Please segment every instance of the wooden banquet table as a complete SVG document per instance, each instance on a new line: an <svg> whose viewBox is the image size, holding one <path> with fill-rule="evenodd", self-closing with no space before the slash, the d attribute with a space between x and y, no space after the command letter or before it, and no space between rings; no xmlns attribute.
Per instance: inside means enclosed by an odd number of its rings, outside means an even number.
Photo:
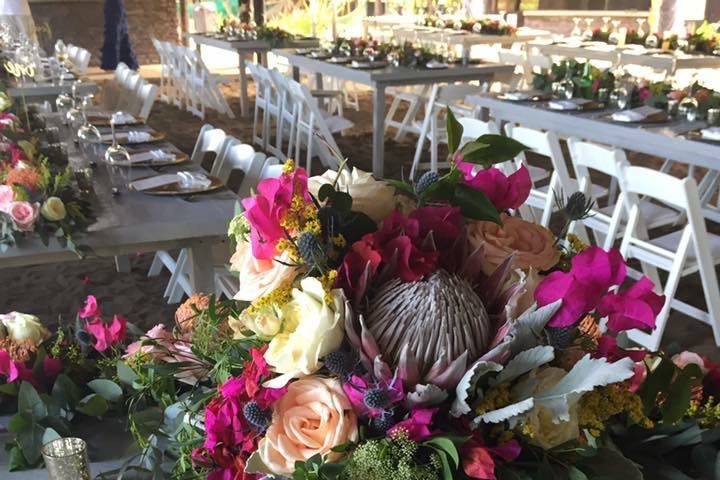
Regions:
<svg viewBox="0 0 720 480"><path fill-rule="evenodd" d="M19 84L13 82L7 90L11 98L18 99L24 98L36 102L46 100L52 100L61 93L70 93L73 85L73 81L65 81L61 84L56 82L44 81L38 82L30 80L26 80ZM90 81L82 81L77 88L77 94L82 95L96 93L98 90L98 85Z"/></svg>
<svg viewBox="0 0 720 480"><path fill-rule="evenodd" d="M86 233L75 235L73 239L77 245L90 247L91 251L89 258L98 257L108 258L139 253L188 248L191 284L197 292L214 292L213 264L211 246L227 240L227 225L234 215L234 209L237 197L233 192L224 188L214 192L200 194L188 198L176 196L155 196L133 191L124 191L115 196L111 192L111 181L108 170L98 152L91 158L97 161L97 165L93 170L93 186L94 194L90 197L97 220ZM76 253L61 247L54 239L46 248L38 238L32 237L0 254L0 268L6 268L80 260ZM70 163L74 168L87 166L89 160L70 145ZM155 170L145 167L133 167L129 173L132 179L160 174ZM162 167L161 174L201 169L191 164L181 164L173 167Z"/></svg>
<svg viewBox="0 0 720 480"><path fill-rule="evenodd" d="M690 69L720 68L720 56L714 55L678 53L672 52L656 52L639 47L628 46L621 48L602 42L593 42L581 44L561 43L552 44L531 42L527 44L527 49L535 49L544 55L568 58L582 58L593 60L610 62L614 65L635 65L651 67L660 70L664 70L670 75L674 74L677 70Z"/></svg>
<svg viewBox="0 0 720 480"><path fill-rule="evenodd" d="M298 54L294 49L273 50L273 54L286 58L293 69L294 79L299 80L300 70L315 73L317 80L317 88L322 89L322 79L324 75L368 86L373 89L373 139L372 143L373 173L378 179L384 176L384 130L385 108L385 91L388 86L430 85L439 83L468 82L473 80L486 81L491 80L495 74L513 73L515 65L503 65L492 63L484 63L464 65L456 64L443 69L432 69L388 66L376 69L358 69L345 65L333 63Z"/></svg>
<svg viewBox="0 0 720 480"><path fill-rule="evenodd" d="M192 39L195 43L199 53L202 45L206 45L235 52L239 55L240 97L240 107L242 116L249 116L249 103L247 86L248 84L244 61L250 56L256 54L259 62L266 67L267 63L266 56L267 52L277 47L289 48L294 47L314 48L320 45L319 39L315 38L298 38L281 42L279 45L266 40L229 40L226 38L217 38L214 33L187 33L184 37Z"/></svg>

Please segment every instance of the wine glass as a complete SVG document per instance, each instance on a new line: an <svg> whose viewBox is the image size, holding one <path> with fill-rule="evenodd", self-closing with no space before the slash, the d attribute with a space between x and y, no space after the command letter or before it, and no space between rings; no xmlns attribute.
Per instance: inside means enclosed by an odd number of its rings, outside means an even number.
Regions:
<svg viewBox="0 0 720 480"><path fill-rule="evenodd" d="M614 89L611 95L614 105L620 110L625 110L629 105L630 95L628 90L623 84Z"/></svg>
<svg viewBox="0 0 720 480"><path fill-rule="evenodd" d="M649 34L646 39L645 42L645 47L653 49L658 48L659 44L659 38L654 34Z"/></svg>
<svg viewBox="0 0 720 480"><path fill-rule="evenodd" d="M82 102L81 111L82 125L78 128L77 135L78 140L87 144L93 144L100 143L102 139L101 135L98 129L88 121L86 113L87 106L91 104L92 102L93 95L89 94L84 96Z"/></svg>
<svg viewBox="0 0 720 480"><path fill-rule="evenodd" d="M120 193L120 190L127 187L131 178L131 168L130 155L126 148L119 144L117 140L115 127L123 112L117 112L112 115L110 123L112 136L112 144L105 150L104 158L108 168L108 172L111 180L111 188L114 195ZM123 171L124 166L128 168Z"/></svg>
<svg viewBox="0 0 720 480"><path fill-rule="evenodd" d="M608 16L603 16L602 19L603 24L601 28L601 31L606 33L610 31L609 24L612 17Z"/></svg>
<svg viewBox="0 0 720 480"><path fill-rule="evenodd" d="M636 20L638 24L637 34L639 38L641 38L645 37L646 33L643 27L643 26L646 22L646 18L639 18Z"/></svg>
<svg viewBox="0 0 720 480"><path fill-rule="evenodd" d="M593 23L593 18L591 17L586 17L585 20L586 28L584 32L583 33L583 38L584 38L588 40L592 38L593 36L593 31L592 27Z"/></svg>
<svg viewBox="0 0 720 480"><path fill-rule="evenodd" d="M66 92L62 91L56 98L55 103L57 112L59 113L63 121L63 123L67 123L67 115L69 111L74 105L74 101L72 96Z"/></svg>
<svg viewBox="0 0 720 480"><path fill-rule="evenodd" d="M582 32L582 31L579 25L581 20L580 17L573 17L572 22L573 20L574 26L571 32L571 36L576 37L577 37L581 36Z"/></svg>

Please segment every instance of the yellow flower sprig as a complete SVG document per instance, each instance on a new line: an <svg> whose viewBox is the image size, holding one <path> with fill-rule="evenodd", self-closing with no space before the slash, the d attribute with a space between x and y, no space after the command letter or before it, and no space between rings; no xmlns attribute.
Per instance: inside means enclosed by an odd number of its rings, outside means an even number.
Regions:
<svg viewBox="0 0 720 480"><path fill-rule="evenodd" d="M585 394L580 401L579 424L588 429L591 435L599 437L606 428L607 420L616 415L626 413L632 422L644 428L652 428L653 422L644 414L642 402L639 396L628 390L626 384L611 384L594 390Z"/></svg>

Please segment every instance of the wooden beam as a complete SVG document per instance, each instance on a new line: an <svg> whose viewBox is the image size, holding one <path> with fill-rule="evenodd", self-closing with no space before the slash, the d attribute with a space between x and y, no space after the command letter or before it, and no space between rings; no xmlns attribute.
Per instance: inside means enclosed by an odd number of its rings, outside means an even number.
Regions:
<svg viewBox="0 0 720 480"><path fill-rule="evenodd" d="M253 0L254 21L258 25L262 25L264 22L264 0Z"/></svg>
<svg viewBox="0 0 720 480"><path fill-rule="evenodd" d="M187 39L185 35L189 31L189 27L187 11L187 0L179 0L180 12L180 27L181 31L180 40L181 43L187 45Z"/></svg>

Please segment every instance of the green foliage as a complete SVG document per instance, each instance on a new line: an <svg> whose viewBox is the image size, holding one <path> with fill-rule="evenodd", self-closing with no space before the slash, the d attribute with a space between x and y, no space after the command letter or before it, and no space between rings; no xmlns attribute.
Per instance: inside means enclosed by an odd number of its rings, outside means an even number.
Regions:
<svg viewBox="0 0 720 480"><path fill-rule="evenodd" d="M405 435L398 435L392 438L385 438L369 440L361 444L354 450L340 476L340 480L385 480L389 479L404 480L444 480L454 478L452 472L458 467L454 460L458 453L443 442L435 443L425 446L412 441Z"/></svg>
<svg viewBox="0 0 720 480"><path fill-rule="evenodd" d="M690 364L681 369L674 364L671 359L665 356L661 356L656 367L651 371L637 392L642 399L645 413L648 417L653 418L659 413L664 424L672 424L680 421L690 405L693 387L700 385L703 376L699 367L694 364ZM662 403L658 402L659 398L665 399Z"/></svg>

